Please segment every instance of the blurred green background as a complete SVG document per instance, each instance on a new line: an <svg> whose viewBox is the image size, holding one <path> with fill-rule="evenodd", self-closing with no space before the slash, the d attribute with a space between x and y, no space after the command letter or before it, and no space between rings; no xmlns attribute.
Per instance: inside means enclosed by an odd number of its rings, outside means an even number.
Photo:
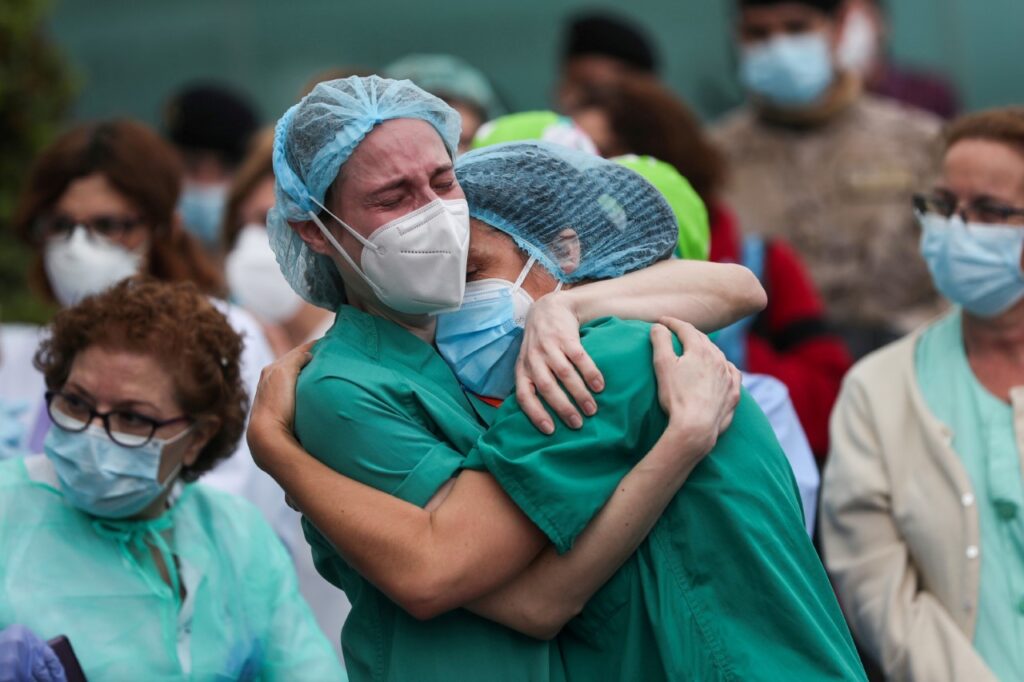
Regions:
<svg viewBox="0 0 1024 682"><path fill-rule="evenodd" d="M553 83L561 24L568 14L595 4L578 0L518 0L512 3L489 0L452 0L430 3L414 0L297 0L288 4L273 0L178 0L169 3L152 0L66 0L56 5L52 25L54 35L81 71L85 81L74 112L81 117L105 116L118 111L156 122L162 100L170 89L193 78L214 77L237 83L258 102L265 117L275 117L296 98L299 88L318 69L349 64L379 67L411 51L446 51L468 59L491 77L513 110L546 106ZM968 105L973 108L1019 101L1024 97L1024 53L1020 33L1024 23L1024 0L889 0L896 60L937 68L952 75ZM705 116L717 115L740 99L729 41L733 0L635 0L606 6L635 19L652 33L666 63L665 78Z"/></svg>
<svg viewBox="0 0 1024 682"><path fill-rule="evenodd" d="M6 205L27 163L25 154L52 134L63 111L67 121L128 114L158 124L162 101L176 88L197 78L229 81L251 97L268 123L296 99L303 84L317 71L342 65L376 68L412 51L448 52L464 57L490 75L511 110L547 107L554 81L560 29L566 16L594 3L574 0L519 0L515 2L463 0L429 3L411 0L174 0L58 0L53 4L36 0L4 0L0 9L0 51L17 43L23 51L49 50L29 16L39 17L56 47L66 56L71 72L56 68L48 76L25 83L20 95L8 85L25 65L5 54L0 89L0 118L7 127L6 109L18 110L36 129L16 154L7 148L8 128L0 129L4 143L0 221L6 223ZM889 0L893 55L898 62L928 67L948 74L958 87L965 107L972 109L1024 101L1024 46L1019 33L1024 24L1024 0ZM740 101L730 41L733 0L635 0L627 5L604 5L633 18L652 33L663 58L665 79L707 119L718 115ZM0 228L0 314L6 320L43 317L47 313L27 301L20 289L24 253L13 245L6 231Z"/></svg>

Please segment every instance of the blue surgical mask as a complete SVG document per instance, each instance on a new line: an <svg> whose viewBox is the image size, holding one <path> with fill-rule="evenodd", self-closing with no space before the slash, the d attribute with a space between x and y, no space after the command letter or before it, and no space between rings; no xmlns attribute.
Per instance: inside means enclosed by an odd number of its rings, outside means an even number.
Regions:
<svg viewBox="0 0 1024 682"><path fill-rule="evenodd" d="M488 279L467 283L462 306L459 310L437 316L436 344L441 355L451 367L462 385L472 392L485 397L504 398L513 392L515 385L515 366L521 344L526 317L533 300L522 288L522 284L535 262L532 256L515 282L499 279Z"/></svg>
<svg viewBox="0 0 1024 682"><path fill-rule="evenodd" d="M834 80L834 69L828 38L822 33L809 33L804 35L782 36L745 48L741 58L740 75L744 86L756 95L779 107L803 107L812 104L821 98Z"/></svg>
<svg viewBox="0 0 1024 682"><path fill-rule="evenodd" d="M178 210L187 230L199 239L208 247L216 247L220 244L222 226L227 200L228 185L217 184L213 185L186 185L178 205Z"/></svg>
<svg viewBox="0 0 1024 682"><path fill-rule="evenodd" d="M72 433L55 426L51 428L44 443L44 453L53 464L66 500L75 507L93 516L112 519L123 519L139 513L160 496L175 479L181 467L180 462L162 483L157 479L162 453L166 446L184 437L191 429L187 429L170 439L164 440L155 438L142 447L130 448L119 445L111 440L102 427L92 424L84 432Z"/></svg>
<svg viewBox="0 0 1024 682"><path fill-rule="evenodd" d="M965 224L960 215L947 218L934 214L919 214L918 218L922 227L921 252L929 268L936 288L947 298L969 312L980 317L995 317L1005 312L1024 297L1024 273L1021 268L1021 260L1024 249L1024 227L1001 225Z"/></svg>

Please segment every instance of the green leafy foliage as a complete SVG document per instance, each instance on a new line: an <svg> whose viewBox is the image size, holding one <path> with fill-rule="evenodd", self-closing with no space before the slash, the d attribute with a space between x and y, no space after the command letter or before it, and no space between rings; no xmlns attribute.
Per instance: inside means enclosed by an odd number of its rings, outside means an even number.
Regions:
<svg viewBox="0 0 1024 682"><path fill-rule="evenodd" d="M49 38L46 28L46 19L51 9L50 0L3 0L0 4L0 313L3 321L23 320L41 322L53 311L29 292L26 281L26 272L30 257L29 249L18 241L11 231L11 218L18 195L34 157L60 130L76 89L74 78L64 57Z"/></svg>

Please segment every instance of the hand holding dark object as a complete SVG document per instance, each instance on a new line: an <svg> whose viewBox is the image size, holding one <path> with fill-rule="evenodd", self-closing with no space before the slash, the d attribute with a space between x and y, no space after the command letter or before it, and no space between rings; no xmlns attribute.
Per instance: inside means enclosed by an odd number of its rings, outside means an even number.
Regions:
<svg viewBox="0 0 1024 682"><path fill-rule="evenodd" d="M27 627L16 624L0 630L0 682L67 682L64 669L51 647Z"/></svg>

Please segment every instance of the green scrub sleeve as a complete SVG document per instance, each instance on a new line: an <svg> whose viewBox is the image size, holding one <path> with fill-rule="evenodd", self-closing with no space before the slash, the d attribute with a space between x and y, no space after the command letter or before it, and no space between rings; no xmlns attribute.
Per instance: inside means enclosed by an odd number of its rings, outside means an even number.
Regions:
<svg viewBox="0 0 1024 682"><path fill-rule="evenodd" d="M409 416L418 411L402 403L402 398L386 394L378 395L338 376L324 376L311 383L300 383L296 414L296 432L304 448L335 471L421 507L426 505L437 490L463 467L464 457L424 423Z"/></svg>
<svg viewBox="0 0 1024 682"><path fill-rule="evenodd" d="M347 681L347 675L330 644L316 622L310 608L299 591L294 565L283 545L261 517L250 518L246 542L254 550L244 577L246 583L244 593L262 602L253 611L264 614L268 618L267 637L262 643L263 652L260 679L270 682L300 679Z"/></svg>
<svg viewBox="0 0 1024 682"><path fill-rule="evenodd" d="M560 553L568 552L576 538L611 495L619 481L647 451L664 430L667 419L658 402L648 324L605 318L582 328L582 340L584 347L604 374L607 388L596 396L598 414L585 420L582 429L573 431L555 419L556 431L549 437L537 431L512 396L503 404L490 428L467 457L469 467L481 462L522 510L548 537Z"/></svg>

